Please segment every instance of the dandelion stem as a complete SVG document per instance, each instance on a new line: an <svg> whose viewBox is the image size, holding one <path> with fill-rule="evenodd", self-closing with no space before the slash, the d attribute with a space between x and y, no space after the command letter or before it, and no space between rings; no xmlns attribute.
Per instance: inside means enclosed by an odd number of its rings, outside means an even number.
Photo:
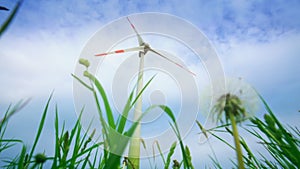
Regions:
<svg viewBox="0 0 300 169"><path fill-rule="evenodd" d="M229 112L230 120L232 125L233 135L235 143L236 150L238 162L238 168L241 169L245 169L243 160L243 156L240 144L239 134L238 131L235 118L233 113Z"/></svg>

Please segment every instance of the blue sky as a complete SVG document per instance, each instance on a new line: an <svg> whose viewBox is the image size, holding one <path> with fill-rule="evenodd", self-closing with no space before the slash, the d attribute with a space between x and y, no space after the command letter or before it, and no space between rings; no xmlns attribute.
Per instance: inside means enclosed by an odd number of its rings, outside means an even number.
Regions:
<svg viewBox="0 0 300 169"><path fill-rule="evenodd" d="M2 113L10 102L14 103L23 98L32 97L31 104L13 118L10 124L13 128L24 127L29 131L34 131L38 121L43 105L51 91L55 90L54 100L59 106L62 112L61 117L72 123L76 118L73 105L72 80L70 74L74 71L75 65L82 49L91 36L103 26L119 18L133 13L150 12L159 12L168 13L182 18L193 24L206 35L216 50L221 61L226 75L234 77L242 77L252 85L262 94L278 116L286 123L297 125L299 120L300 98L299 94L300 84L299 76L300 72L299 61L300 47L300 20L298 19L300 2L296 0L286 1L275 0L271 2L267 1L189 1L183 2L179 0L167 1L159 0L155 1L136 1L132 0L122 1L113 0L109 1L49 1L43 0L39 1L25 0L22 5L18 14L13 23L1 38L0 43L0 66L2 70L0 76L2 82L0 90L0 108ZM30 140L31 134L12 129L9 134L15 137L22 137ZM12 9L16 1L2 0L0 4ZM50 115L47 130L51 131L53 115ZM0 22L8 13L0 10ZM26 125L22 122L27 120L32 122ZM196 143L190 143L196 147Z"/></svg>

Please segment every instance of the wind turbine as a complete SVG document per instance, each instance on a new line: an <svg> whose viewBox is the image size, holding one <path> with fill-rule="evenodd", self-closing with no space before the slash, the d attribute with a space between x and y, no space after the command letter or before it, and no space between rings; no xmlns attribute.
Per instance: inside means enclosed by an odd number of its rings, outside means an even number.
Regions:
<svg viewBox="0 0 300 169"><path fill-rule="evenodd" d="M128 17L127 18L128 21L135 33L136 34L139 46L137 47L130 48L118 50L113 51L105 53L97 54L94 56L106 56L112 54L117 54L129 52L138 51L140 60L139 65L138 79L137 83L138 83L136 91L137 96L141 91L143 87L143 77L144 61L144 57L148 51L150 51L154 53L181 68L195 76L195 74L180 64L172 60L160 53L151 48L149 44L144 42L142 38ZM140 143L140 131L141 125L139 122L133 136L134 139L131 140L129 151L129 158L131 158L131 161L135 167L135 168L139 168ZM134 114L134 120L139 120L137 119L141 116L142 110L142 97L140 96L136 103Z"/></svg>

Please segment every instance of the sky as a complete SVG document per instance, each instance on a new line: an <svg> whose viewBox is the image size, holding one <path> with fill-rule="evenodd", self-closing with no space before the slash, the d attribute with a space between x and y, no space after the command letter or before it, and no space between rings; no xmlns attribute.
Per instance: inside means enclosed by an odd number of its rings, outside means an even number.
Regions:
<svg viewBox="0 0 300 169"><path fill-rule="evenodd" d="M133 0L121 1L116 0L106 1L53 1L40 0L42 1L24 0L17 16L9 28L0 38L0 78L2 82L0 90L0 111L4 111L10 103L15 103L21 99L32 98L30 104L12 118L9 125L14 126L8 132L11 136L24 138L29 144L39 120L44 104L52 91L54 91L53 105L57 104L61 112L61 119L66 121L71 126L77 118L73 101L73 80L70 74L75 71L75 66L82 51L87 43L100 29L120 18L132 14L148 12L158 12L170 14L181 18L192 24L200 30L209 41L216 52L222 65L225 75L232 77L241 77L254 87L267 101L277 116L285 123L297 126L300 119L298 111L300 107L300 96L297 92L300 88L300 80L298 74L300 74L299 60L300 48L300 20L298 19L300 2L296 0L287 1L277 0L271 2L265 1L248 1L244 0L224 1L201 1L196 0L183 2L179 0L166 1L162 0L146 1L137 1ZM43 137L45 146L52 132L54 114L49 114L45 130L50 131ZM10 9L14 7L16 1L2 0L0 4ZM207 151L205 146L200 146L191 140L186 141L198 149L195 154L202 150ZM9 15L7 11L0 11L0 24ZM216 147L222 147L214 141ZM22 132L16 128L23 128Z"/></svg>

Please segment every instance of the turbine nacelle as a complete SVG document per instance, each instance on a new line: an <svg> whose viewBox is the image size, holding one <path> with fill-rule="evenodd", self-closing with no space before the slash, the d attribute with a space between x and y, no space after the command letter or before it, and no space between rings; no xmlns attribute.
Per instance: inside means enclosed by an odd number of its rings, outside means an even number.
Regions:
<svg viewBox="0 0 300 169"><path fill-rule="evenodd" d="M142 45L144 49L144 50L140 52L143 52L145 55L150 49L151 51L150 45L147 43L143 43Z"/></svg>

